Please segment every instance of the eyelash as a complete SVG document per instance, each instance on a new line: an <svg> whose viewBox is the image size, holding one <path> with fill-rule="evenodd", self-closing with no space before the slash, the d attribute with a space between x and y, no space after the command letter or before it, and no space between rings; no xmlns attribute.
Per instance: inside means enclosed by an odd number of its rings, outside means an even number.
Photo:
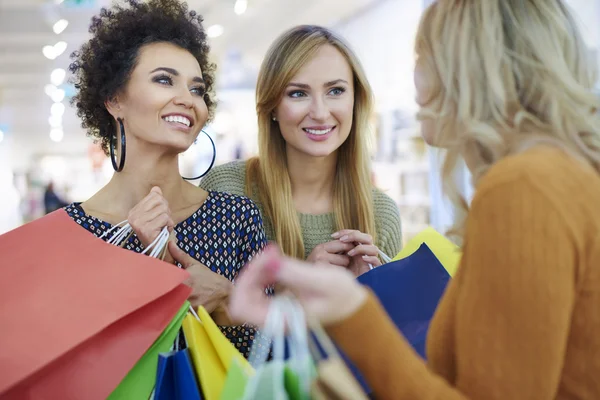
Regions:
<svg viewBox="0 0 600 400"><path fill-rule="evenodd" d="M173 84L173 79L170 75L162 74L164 75L159 75L155 77L154 77L153 81L162 85L167 85L172 86ZM197 90L196 95L200 96L204 96L205 92L205 88L202 86L198 86L190 89L191 91L196 90Z"/></svg>
<svg viewBox="0 0 600 400"><path fill-rule="evenodd" d="M292 98L297 98L304 97L306 96L306 92L301 90L293 90L288 93L288 96ZM339 96L345 93L346 89L342 87L334 87L327 93L330 93L335 90L339 91L341 93L337 94L334 94L334 96ZM301 96L295 96L299 94L303 95Z"/></svg>

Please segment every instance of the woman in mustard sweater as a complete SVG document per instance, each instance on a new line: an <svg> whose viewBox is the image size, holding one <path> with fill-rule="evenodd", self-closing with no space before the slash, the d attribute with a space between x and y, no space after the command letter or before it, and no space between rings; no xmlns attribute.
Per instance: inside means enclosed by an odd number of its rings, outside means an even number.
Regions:
<svg viewBox="0 0 600 400"><path fill-rule="evenodd" d="M431 323L428 339L428 365L414 353L375 298L344 270L328 267L308 268L300 262L282 257L272 249L243 272L232 294L230 312L260 325L264 320L269 301L262 292L265 283L276 282L294 291L308 313L320 318L328 331L364 375L378 399L472 399L491 400L570 399L600 399L600 119L596 113L600 105L593 92L594 75L590 57L574 20L561 0L439 0L425 12L416 38L418 60L415 75L423 134L430 144L448 149L445 171L451 171L457 156L464 156L472 173L476 192L465 219L458 219L455 231L464 235L463 256L457 275L450 283Z"/></svg>
<svg viewBox="0 0 600 400"><path fill-rule="evenodd" d="M368 148L369 124L373 102L371 89L359 61L348 46L332 32L320 26L298 26L284 33L272 44L261 66L257 84L257 100L259 155L245 162L234 162L216 167L201 181L200 186L209 191L215 190L251 197L261 210L268 239L276 241L286 254L303 260L316 261L348 268L357 275L381 264L380 251L392 258L400 251L401 233L399 210L394 201L371 184Z"/></svg>

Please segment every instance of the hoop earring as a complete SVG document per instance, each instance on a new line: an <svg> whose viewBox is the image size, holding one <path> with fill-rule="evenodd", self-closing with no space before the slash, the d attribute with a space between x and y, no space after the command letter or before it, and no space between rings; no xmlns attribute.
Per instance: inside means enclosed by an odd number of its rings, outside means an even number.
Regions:
<svg viewBox="0 0 600 400"><path fill-rule="evenodd" d="M126 143L125 130L122 118L116 118L119 124L120 136L120 145L121 157L118 166L117 164L115 152L115 143L116 135L111 135L110 142L110 155L111 161L113 168L117 173L123 170L126 156Z"/></svg>
<svg viewBox="0 0 600 400"><path fill-rule="evenodd" d="M196 180L201 178L205 176L212 168L215 162L216 158L216 147L214 142L212 138L206 131L202 130L201 132L205 134L209 139L213 148L213 154L212 159L210 165L206 171L200 175L195 177L181 177L185 180L189 180L188 181L192 180Z"/></svg>

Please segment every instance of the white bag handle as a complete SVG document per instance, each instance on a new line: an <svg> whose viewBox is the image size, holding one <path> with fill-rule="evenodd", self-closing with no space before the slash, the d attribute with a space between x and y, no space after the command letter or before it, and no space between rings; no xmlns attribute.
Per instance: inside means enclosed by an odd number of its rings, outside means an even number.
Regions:
<svg viewBox="0 0 600 400"><path fill-rule="evenodd" d="M113 226L99 237L103 239L116 229L117 229L116 233L107 240L107 243L118 246L122 246L131 235L133 233L133 229L126 219ZM165 251L170 235L167 227L164 227L155 240L144 249L140 254L145 254L149 252L149 256L155 258L159 258Z"/></svg>

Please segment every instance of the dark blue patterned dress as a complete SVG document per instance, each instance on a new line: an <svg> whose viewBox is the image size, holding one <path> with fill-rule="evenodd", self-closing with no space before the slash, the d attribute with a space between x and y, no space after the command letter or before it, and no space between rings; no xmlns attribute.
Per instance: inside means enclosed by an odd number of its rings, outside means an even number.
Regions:
<svg viewBox="0 0 600 400"><path fill-rule="evenodd" d="M253 202L245 197L219 192L209 192L207 199L195 213L175 226L174 230L176 234L178 246L191 256L214 271L233 282L241 268L266 246L266 239L259 210ZM86 214L78 202L65 207L66 212L74 221L98 237L111 228L111 224ZM244 356L248 357L252 343L257 332L255 328L245 325L240 326L221 326L220 329ZM145 248L134 233L124 247L139 253Z"/></svg>

